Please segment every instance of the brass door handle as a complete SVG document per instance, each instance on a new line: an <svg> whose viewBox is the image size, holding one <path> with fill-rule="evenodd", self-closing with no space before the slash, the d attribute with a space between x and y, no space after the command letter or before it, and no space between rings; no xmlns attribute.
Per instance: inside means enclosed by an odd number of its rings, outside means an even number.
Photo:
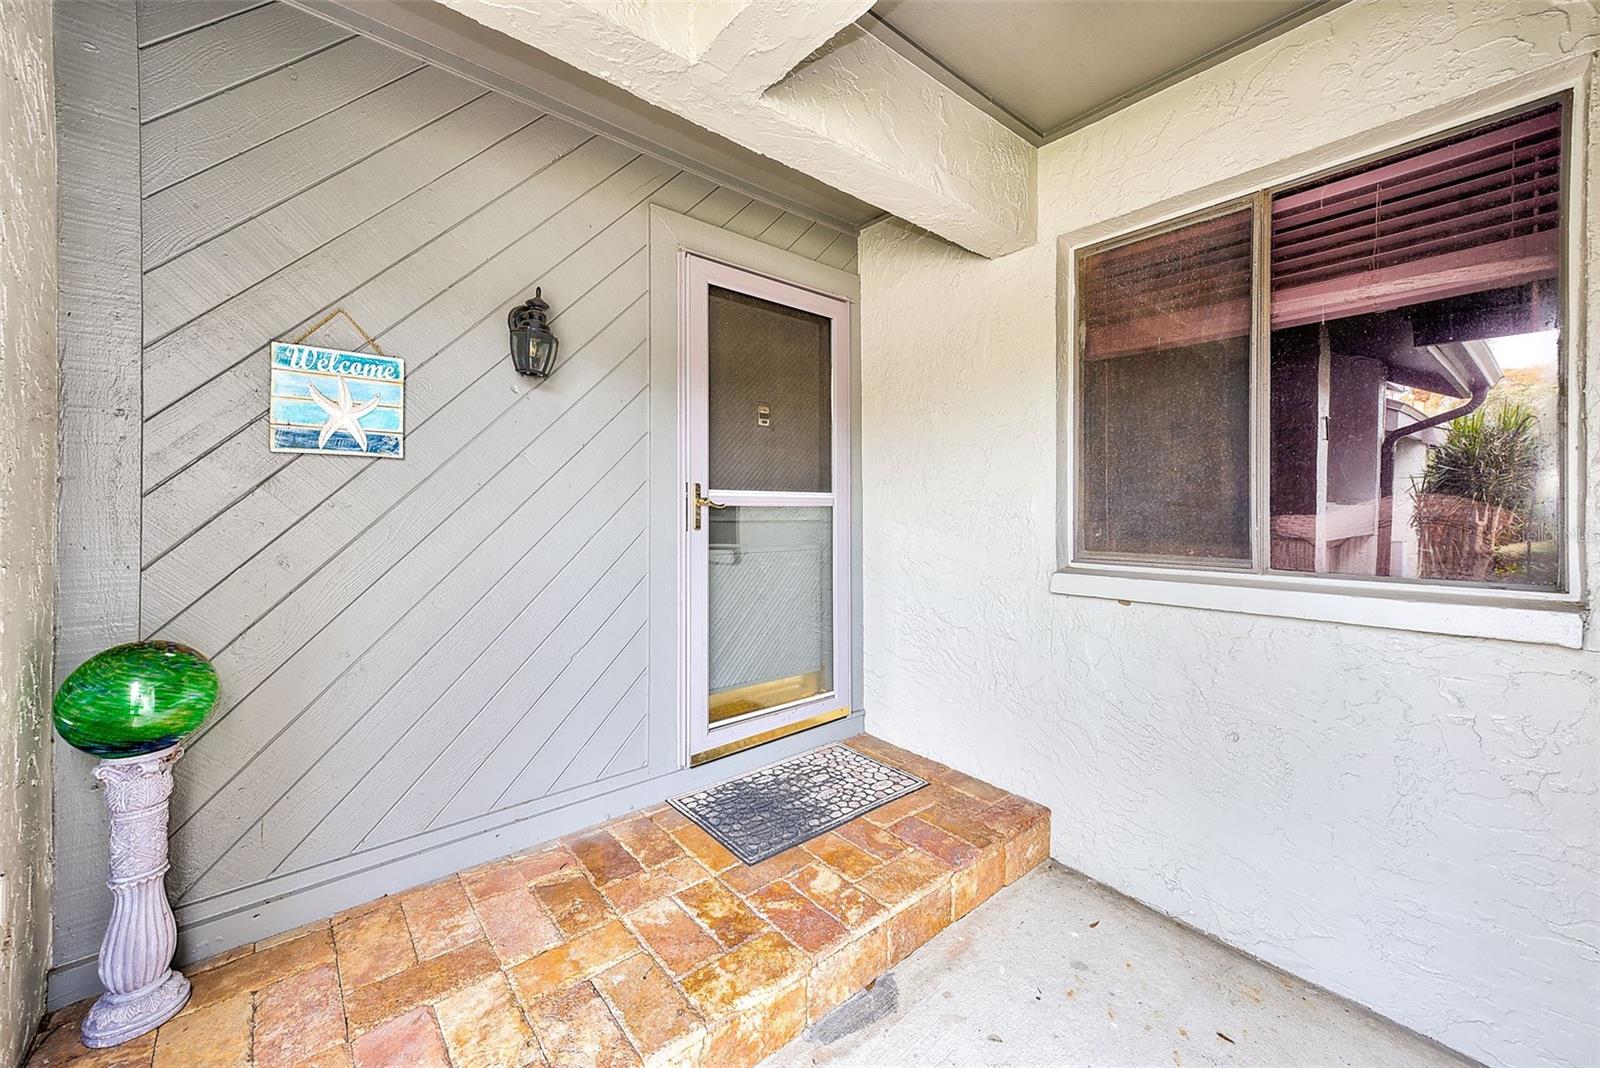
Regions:
<svg viewBox="0 0 1600 1068"><path fill-rule="evenodd" d="M702 508L720 509L727 508L725 504L716 502L703 496L701 483L693 483L692 499L693 519L692 528L697 531L702 528Z"/></svg>

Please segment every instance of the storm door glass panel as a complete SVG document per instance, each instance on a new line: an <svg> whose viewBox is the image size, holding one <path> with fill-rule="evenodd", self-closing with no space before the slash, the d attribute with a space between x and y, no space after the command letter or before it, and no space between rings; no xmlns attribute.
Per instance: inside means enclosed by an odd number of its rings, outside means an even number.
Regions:
<svg viewBox="0 0 1600 1068"><path fill-rule="evenodd" d="M833 689L833 509L829 507L769 507L729 505L712 518L707 578L709 625L709 711L712 724L824 694Z"/></svg>
<svg viewBox="0 0 1600 1068"><path fill-rule="evenodd" d="M705 282L705 495L711 502L705 512L705 688L709 725L725 725L725 737L746 729L764 713L793 714L836 692L837 518L834 398L837 319L819 312L835 307L823 298L770 280L740 275L751 291Z"/></svg>
<svg viewBox="0 0 1600 1068"><path fill-rule="evenodd" d="M832 461L832 381L831 320L826 317L713 285L708 296L709 484L718 491L830 492Z"/></svg>
<svg viewBox="0 0 1600 1068"><path fill-rule="evenodd" d="M1559 344L1562 123L1560 105L1550 105L1277 193L1271 208L1270 462L1271 566L1276 570L1555 589L1561 583L1563 418Z"/></svg>
<svg viewBox="0 0 1600 1068"><path fill-rule="evenodd" d="M1244 209L1082 255L1079 264L1080 335L1077 544L1080 557L1154 564L1248 566L1251 561L1250 383L1252 300L1252 211Z"/></svg>

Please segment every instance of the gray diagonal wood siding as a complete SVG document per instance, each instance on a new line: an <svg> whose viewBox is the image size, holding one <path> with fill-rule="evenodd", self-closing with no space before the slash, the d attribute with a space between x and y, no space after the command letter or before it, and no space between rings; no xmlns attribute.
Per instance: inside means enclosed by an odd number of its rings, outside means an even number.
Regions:
<svg viewBox="0 0 1600 1068"><path fill-rule="evenodd" d="M389 864L440 841L489 833L513 818L670 771L649 765L647 687L648 206L655 203L838 267L854 266L855 238L662 162L287 6L248 0L144 1L138 7L143 358L139 633L193 644L216 660L223 697L178 767L169 886L183 924ZM300 333L342 307L388 353L408 361L404 461L268 453L265 345ZM56 963L79 966L95 954L106 914L104 830L92 803L57 807L58 886L74 888L57 911ZM561 367L544 383L516 378L506 355L505 313L540 285L552 303ZM88 760L67 751L57 763L58 792L85 792ZM341 318L313 335L323 345L358 349L363 339Z"/></svg>

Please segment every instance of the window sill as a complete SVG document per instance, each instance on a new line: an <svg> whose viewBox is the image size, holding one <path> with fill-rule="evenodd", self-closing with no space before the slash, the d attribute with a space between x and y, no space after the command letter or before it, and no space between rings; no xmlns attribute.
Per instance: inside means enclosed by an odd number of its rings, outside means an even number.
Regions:
<svg viewBox="0 0 1600 1068"><path fill-rule="evenodd" d="M1435 596L1435 591L1397 590L1391 588L1317 589L1273 576L1167 575L1122 570L1103 571L1074 568L1052 574L1050 590L1057 594L1343 624L1445 635L1485 638L1582 649L1585 616L1577 603L1544 599L1490 601L1482 597Z"/></svg>

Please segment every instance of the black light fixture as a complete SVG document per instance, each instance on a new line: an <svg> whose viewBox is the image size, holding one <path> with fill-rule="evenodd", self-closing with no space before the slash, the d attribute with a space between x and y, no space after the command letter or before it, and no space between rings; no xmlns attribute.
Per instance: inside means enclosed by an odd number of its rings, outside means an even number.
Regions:
<svg viewBox="0 0 1600 1068"><path fill-rule="evenodd" d="M542 378L548 377L554 368L558 345L558 340L550 330L546 320L549 305L542 300L542 288L536 288L536 296L513 308L508 315L511 355L515 369L519 374Z"/></svg>

